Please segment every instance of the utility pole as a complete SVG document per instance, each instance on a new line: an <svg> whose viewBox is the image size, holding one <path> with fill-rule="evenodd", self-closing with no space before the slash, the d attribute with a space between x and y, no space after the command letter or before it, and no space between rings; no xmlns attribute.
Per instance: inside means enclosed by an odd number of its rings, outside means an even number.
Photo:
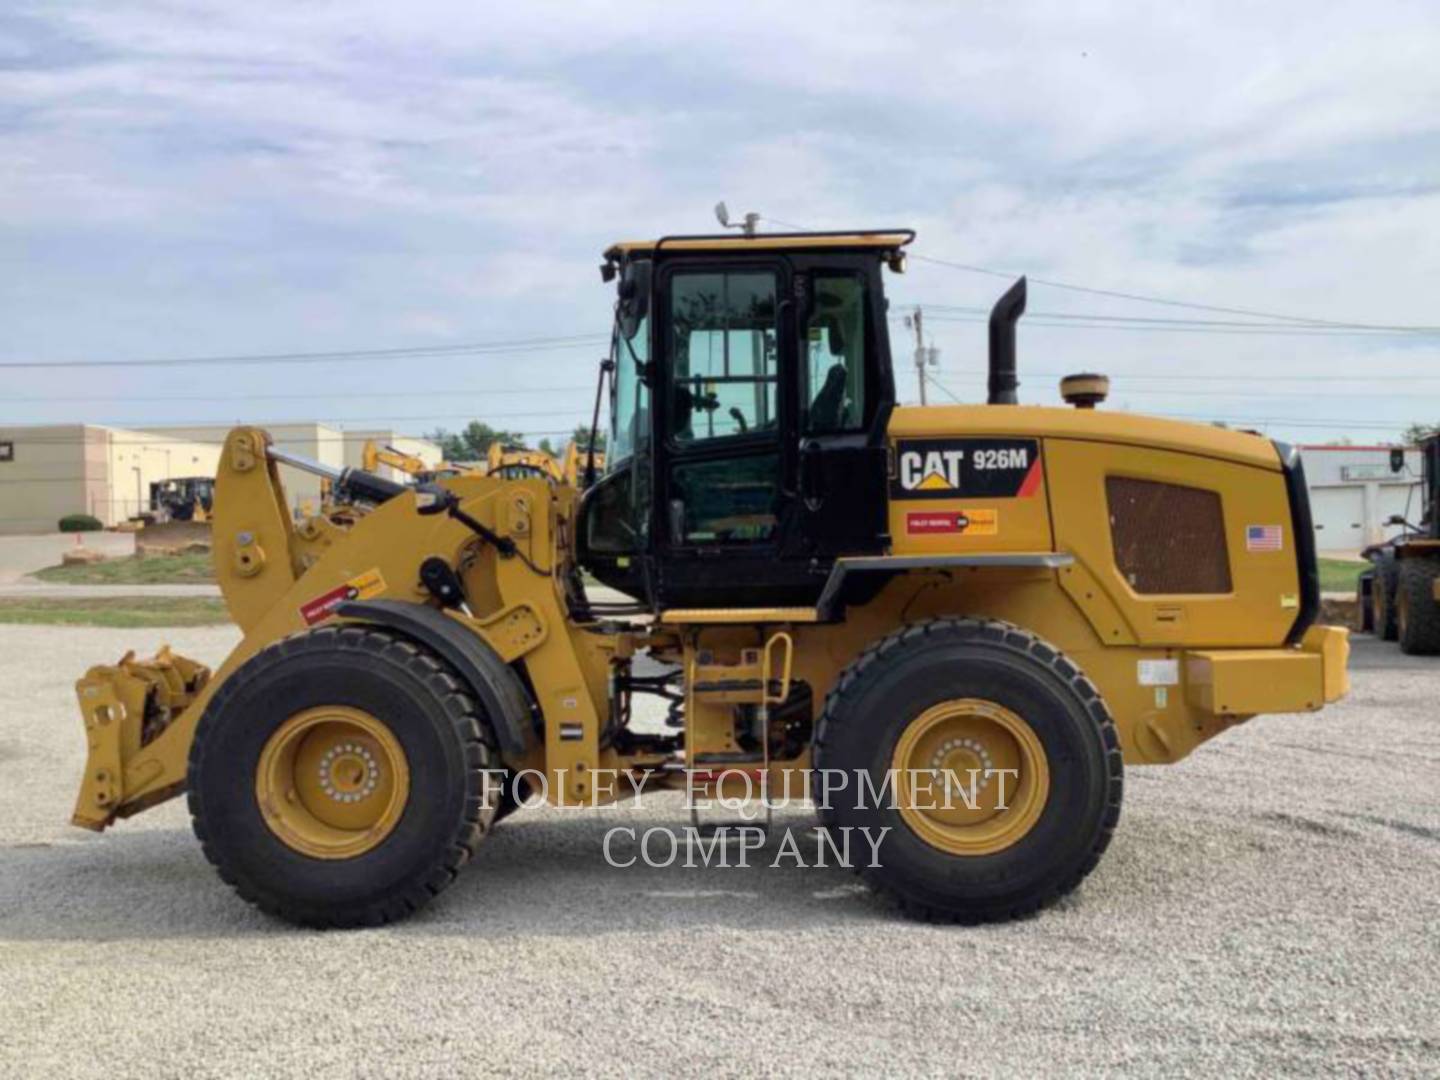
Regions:
<svg viewBox="0 0 1440 1080"><path fill-rule="evenodd" d="M923 310L917 305L912 316L907 317L906 322L914 329L916 341L915 358L920 404L924 407L927 403L925 365L927 357L927 351L924 345L923 334Z"/></svg>

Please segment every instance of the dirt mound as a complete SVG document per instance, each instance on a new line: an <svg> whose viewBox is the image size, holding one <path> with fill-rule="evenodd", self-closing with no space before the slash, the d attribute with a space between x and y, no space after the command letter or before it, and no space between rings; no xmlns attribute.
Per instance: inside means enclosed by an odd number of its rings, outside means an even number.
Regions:
<svg viewBox="0 0 1440 1080"><path fill-rule="evenodd" d="M183 550L193 543L210 544L211 530L209 524L190 521L172 521L145 526L136 536L137 547L142 544L152 548Z"/></svg>
<svg viewBox="0 0 1440 1080"><path fill-rule="evenodd" d="M62 566L88 565L102 562L107 559L104 553L88 548L78 546L67 550L63 553L61 562Z"/></svg>

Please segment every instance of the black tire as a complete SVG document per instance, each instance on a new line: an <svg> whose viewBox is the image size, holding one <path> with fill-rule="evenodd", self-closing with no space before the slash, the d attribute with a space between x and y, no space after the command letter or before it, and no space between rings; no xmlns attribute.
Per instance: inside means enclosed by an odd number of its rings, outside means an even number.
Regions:
<svg viewBox="0 0 1440 1080"><path fill-rule="evenodd" d="M487 772L499 767L488 722L476 700L447 666L424 647L384 629L351 625L327 627L278 641L251 658L223 684L202 715L191 749L187 784L194 829L208 859L241 896L271 914L300 925L322 927L378 925L413 913L445 888L470 857L494 818L499 784L487 783ZM349 859L310 858L282 841L263 818L256 797L256 773L263 746L284 720L304 709L334 704L364 710L384 723L404 751L410 778L409 797L393 830L376 846Z"/></svg>
<svg viewBox="0 0 1440 1080"><path fill-rule="evenodd" d="M1374 568L1361 572L1357 579L1357 605L1358 631L1366 633L1373 633L1375 624L1374 597L1375 579Z"/></svg>
<svg viewBox="0 0 1440 1080"><path fill-rule="evenodd" d="M1415 655L1440 655L1440 604L1433 592L1435 580L1440 576L1440 559L1424 557L1411 557L1400 561L1397 594L1397 636L1402 652Z"/></svg>
<svg viewBox="0 0 1440 1080"><path fill-rule="evenodd" d="M514 814L532 795L528 781L522 779L517 782L514 770L507 770L500 779L500 796L492 823L492 827Z"/></svg>
<svg viewBox="0 0 1440 1080"><path fill-rule="evenodd" d="M1059 650L1013 625L995 620L944 618L913 625L884 638L847 666L828 696L816 731L815 769L865 770L878 791L902 732L913 719L934 704L965 696L994 701L1024 718L1041 741L1050 771L1050 793L1034 826L1009 848L985 855L954 855L929 844L908 827L896 806L841 796L820 807L821 824L828 829L890 827L879 847L878 866L857 865L861 878L909 915L927 920L972 924L1013 919L1033 913L1073 890L1097 864L1118 823L1123 786L1121 753L1115 725L1095 686Z"/></svg>
<svg viewBox="0 0 1440 1080"><path fill-rule="evenodd" d="M1393 641L1397 639L1398 631L1396 611L1396 601L1399 571L1399 564L1392 550L1381 550L1374 559L1375 575L1372 590L1372 619L1374 631L1382 640Z"/></svg>

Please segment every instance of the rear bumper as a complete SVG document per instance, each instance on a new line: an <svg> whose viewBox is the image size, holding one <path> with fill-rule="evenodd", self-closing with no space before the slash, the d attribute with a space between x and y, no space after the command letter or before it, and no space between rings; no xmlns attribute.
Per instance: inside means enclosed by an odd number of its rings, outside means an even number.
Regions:
<svg viewBox="0 0 1440 1080"><path fill-rule="evenodd" d="M1297 647L1273 649L1201 650L1186 653L1185 676L1187 703L1198 711L1235 718L1259 714L1315 711L1349 693L1348 662L1348 630L1337 626L1309 626Z"/></svg>

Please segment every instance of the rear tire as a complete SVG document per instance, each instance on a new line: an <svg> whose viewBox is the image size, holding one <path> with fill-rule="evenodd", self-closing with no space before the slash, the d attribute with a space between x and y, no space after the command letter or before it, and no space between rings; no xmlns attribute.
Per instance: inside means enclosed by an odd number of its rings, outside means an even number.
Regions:
<svg viewBox="0 0 1440 1080"><path fill-rule="evenodd" d="M1375 573L1372 589L1372 617L1374 633L1383 640L1392 641L1397 640L1398 630L1396 606L1399 566L1393 551L1381 550L1374 559Z"/></svg>
<svg viewBox="0 0 1440 1080"><path fill-rule="evenodd" d="M991 620L946 618L913 625L883 639L847 666L826 700L815 742L816 784L823 784L824 770L843 770L850 785L829 799L817 798L822 826L832 831L868 827L872 839L885 827L875 866L856 866L864 881L909 914L927 920L978 924L1027 916L1073 890L1098 862L1118 822L1122 792L1122 759L1114 722L1094 685L1054 647L1011 624ZM1021 765L1011 807L1023 809L1027 746L1041 756L1030 761L1044 795L1006 829L1004 818L939 825L889 799L856 798L856 772L868 772L872 791L879 791L907 746L924 748L924 726L943 722L947 710L958 710L956 726L935 736L920 760L946 760L941 770L964 770L966 761L997 762L1018 746ZM870 863L867 845L858 842L860 861Z"/></svg>
<svg viewBox="0 0 1440 1080"><path fill-rule="evenodd" d="M1425 557L1412 557L1400 561L1396 603L1397 635L1402 653L1418 655L1440 655L1440 604L1433 592L1435 580L1440 576L1440 559Z"/></svg>
<svg viewBox="0 0 1440 1080"><path fill-rule="evenodd" d="M417 643L371 626L330 626L279 641L251 658L221 686L200 720L190 752L188 787L194 829L208 859L241 896L277 917L312 928L376 925L412 914L451 883L491 824L499 796L499 783L486 783L498 765L487 719L475 699L443 661ZM385 813L354 827L338 828L319 818L359 813L386 794L394 794ZM352 717L365 726L351 739L330 736ZM364 771L371 759L381 763L367 782ZM314 790L316 761L320 761L320 790ZM275 765L290 753L289 773Z"/></svg>

